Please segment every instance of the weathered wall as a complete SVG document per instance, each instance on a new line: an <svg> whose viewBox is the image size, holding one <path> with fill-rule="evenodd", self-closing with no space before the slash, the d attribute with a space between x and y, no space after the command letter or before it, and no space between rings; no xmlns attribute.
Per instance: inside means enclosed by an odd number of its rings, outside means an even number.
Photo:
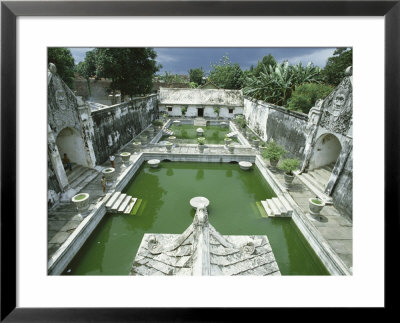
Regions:
<svg viewBox="0 0 400 323"><path fill-rule="evenodd" d="M135 98L131 101L115 105L92 112L92 116L94 132L94 148L96 159L98 164L105 162L108 158L110 154L114 153L145 129L151 122L158 117L157 95L151 95L141 98Z"/></svg>
<svg viewBox="0 0 400 323"><path fill-rule="evenodd" d="M244 113L249 127L259 135L262 139L267 140L273 139L277 143L285 148L289 152L287 157L294 157L302 159L305 145L306 137L305 130L308 118L305 114L293 112L277 106L260 101L255 101L245 97L244 102Z"/></svg>
<svg viewBox="0 0 400 323"><path fill-rule="evenodd" d="M353 166L352 151L349 155L345 165L342 171L339 175L338 179L333 190L332 196L334 203L335 207L337 208L344 214L349 218L352 219L352 210L353 206L352 203L353 193L352 195L353 189L353 185L352 187L353 180L352 176L353 172Z"/></svg>

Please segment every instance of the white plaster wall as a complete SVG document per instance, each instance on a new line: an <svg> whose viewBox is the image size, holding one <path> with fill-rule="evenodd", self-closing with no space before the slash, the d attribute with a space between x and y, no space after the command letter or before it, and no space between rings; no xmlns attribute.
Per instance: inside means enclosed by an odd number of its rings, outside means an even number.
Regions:
<svg viewBox="0 0 400 323"><path fill-rule="evenodd" d="M57 146L59 150L59 152L61 159L64 157L64 153L66 153L71 161L72 162L88 167L91 166L87 164L86 155L86 149L85 151L83 140L76 129L70 128L64 128L58 135L56 141Z"/></svg>
<svg viewBox="0 0 400 323"><path fill-rule="evenodd" d="M244 106L243 113L248 123L248 125L252 130L261 129L261 136L264 141L268 140L267 135L267 131L266 127L268 118L269 111L269 107L265 104L261 103L260 101L254 102L249 100L245 98L244 101Z"/></svg>
<svg viewBox="0 0 400 323"><path fill-rule="evenodd" d="M204 108L204 117L216 118L217 116L217 115L214 111L214 107L211 107L209 106Z"/></svg>
<svg viewBox="0 0 400 323"><path fill-rule="evenodd" d="M197 112L197 106L188 106L188 108L186 112L186 116L189 117L197 117L198 113Z"/></svg>
<svg viewBox="0 0 400 323"><path fill-rule="evenodd" d="M322 134L317 140L315 146L313 150L313 154L310 160L309 167L310 170L329 164L336 161L340 153L342 148L339 139L335 135L331 134Z"/></svg>

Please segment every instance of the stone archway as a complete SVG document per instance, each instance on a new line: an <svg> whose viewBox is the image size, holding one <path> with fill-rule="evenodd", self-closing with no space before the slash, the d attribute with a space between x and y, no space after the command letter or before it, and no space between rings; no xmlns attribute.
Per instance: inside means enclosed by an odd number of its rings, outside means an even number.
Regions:
<svg viewBox="0 0 400 323"><path fill-rule="evenodd" d="M331 166L333 167L337 160L339 156L342 149L341 143L338 138L334 135L330 133L327 133L322 135L318 138L314 147L312 155L310 159L309 166L309 170L311 170L325 166Z"/></svg>
<svg viewBox="0 0 400 323"><path fill-rule="evenodd" d="M60 131L56 139L56 143L58 148L61 159L63 159L65 153L67 154L72 163L75 163L87 167L89 166L87 160L86 156L86 152L84 142L82 138L77 130L73 128L67 127Z"/></svg>

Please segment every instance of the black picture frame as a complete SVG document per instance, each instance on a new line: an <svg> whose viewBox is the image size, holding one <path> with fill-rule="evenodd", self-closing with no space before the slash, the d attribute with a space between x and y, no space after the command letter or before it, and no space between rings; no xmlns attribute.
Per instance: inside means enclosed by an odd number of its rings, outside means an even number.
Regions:
<svg viewBox="0 0 400 323"><path fill-rule="evenodd" d="M17 134L16 115L16 20L18 16L385 16L385 204L385 308L389 309L395 306L390 298L389 289L398 286L398 274L394 273L392 255L398 255L397 240L390 244L393 235L398 237L399 222L399 139L400 81L400 0L393 1L137 1L67 2L45 1L41 2L5 1L1 3L1 197L1 321L10 322L83 322L87 321L108 322L145 321L236 321L238 309L219 308L205 311L200 309L152 308L83 308L79 309L65 308L16 308L16 301L16 170L16 138Z"/></svg>

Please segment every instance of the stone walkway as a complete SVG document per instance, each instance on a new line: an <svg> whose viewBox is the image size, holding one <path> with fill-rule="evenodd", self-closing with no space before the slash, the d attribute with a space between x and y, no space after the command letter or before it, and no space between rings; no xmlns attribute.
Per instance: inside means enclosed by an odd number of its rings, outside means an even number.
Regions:
<svg viewBox="0 0 400 323"><path fill-rule="evenodd" d="M308 215L312 223L319 231L348 267L352 269L352 223L344 217L332 206L325 206L321 213L323 219L319 221L312 218ZM60 204L48 211L48 257L49 259L81 222L82 218L71 202L67 204ZM315 196L295 177L292 188L289 192L293 198L305 214L309 213L308 204L308 199ZM97 176L81 190L90 194L90 209L104 197L101 184L101 172ZM183 145L172 148L172 153L194 154L198 152L197 145ZM208 145L203 154L229 154L228 150L224 147L219 145ZM143 152L166 152L166 148L158 144L152 144L142 149ZM116 153L115 167L116 165L115 177L118 177L125 169L121 159ZM254 154L255 150L251 148L242 147L235 150L235 154ZM132 152L131 161L134 161L138 155L133 153L133 145L130 143L119 151ZM284 182L283 174L279 172L275 174L278 180L283 184ZM101 166L106 167L111 167L110 162L106 162Z"/></svg>

